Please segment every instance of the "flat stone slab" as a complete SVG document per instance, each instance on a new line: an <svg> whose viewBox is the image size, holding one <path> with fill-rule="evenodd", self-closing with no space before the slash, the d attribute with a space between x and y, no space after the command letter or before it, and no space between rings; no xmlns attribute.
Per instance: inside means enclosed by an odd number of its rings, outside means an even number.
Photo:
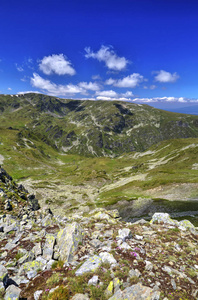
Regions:
<svg viewBox="0 0 198 300"><path fill-rule="evenodd" d="M91 257L83 263L83 265L75 272L76 276L79 276L85 273L89 272L93 272L100 266L102 262L102 258L98 257L100 256L93 255L95 256Z"/></svg>
<svg viewBox="0 0 198 300"><path fill-rule="evenodd" d="M152 291L154 290L150 288L142 285L143 284L139 283L134 285L133 285L130 287L129 287L122 291L120 290L119 290L108 300L126 300L124 299L131 300L144 300L148 299L149 300L159 300L160 298L160 292L158 291Z"/></svg>
<svg viewBox="0 0 198 300"><path fill-rule="evenodd" d="M10 285L6 290L6 293L4 297L4 300L18 300L20 295L21 289L18 287L14 285Z"/></svg>
<svg viewBox="0 0 198 300"><path fill-rule="evenodd" d="M74 254L78 247L79 242L83 241L82 240L82 234L80 226L79 227L78 223L74 222L75 223L69 224L63 229L58 232L57 239L57 243L60 253L60 259L66 262L72 262L74 255Z"/></svg>

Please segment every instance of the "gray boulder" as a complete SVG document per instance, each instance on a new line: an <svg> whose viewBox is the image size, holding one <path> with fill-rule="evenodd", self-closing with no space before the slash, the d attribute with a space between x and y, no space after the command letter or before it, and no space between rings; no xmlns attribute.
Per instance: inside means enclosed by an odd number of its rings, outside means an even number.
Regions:
<svg viewBox="0 0 198 300"><path fill-rule="evenodd" d="M79 227L78 223L74 222L75 223L69 224L63 229L58 232L57 239L57 244L59 248L60 254L60 259L66 262L72 262L72 261L74 257L74 252L77 250L79 242L83 241L82 240L82 234L80 226Z"/></svg>
<svg viewBox="0 0 198 300"><path fill-rule="evenodd" d="M44 244L43 253L43 258L47 260L48 262L51 258L52 259L53 254L53 250L55 241L55 237L51 234L47 234L46 237L45 246Z"/></svg>
<svg viewBox="0 0 198 300"><path fill-rule="evenodd" d="M102 260L99 256L93 255L95 256L91 257L85 261L81 267L75 272L76 276L79 276L85 273L89 272L93 272L101 265L102 261Z"/></svg>
<svg viewBox="0 0 198 300"><path fill-rule="evenodd" d="M10 285L6 290L5 297L4 295L4 300L18 300L20 295L21 289L18 287L14 285Z"/></svg>
<svg viewBox="0 0 198 300"><path fill-rule="evenodd" d="M129 287L128 287L122 291L120 290L119 290L108 300L125 300L123 299L132 300L143 300L147 299L152 300L159 300L160 298L160 293L159 291L155 291L152 289L148 287L144 286L140 283L138 283Z"/></svg>

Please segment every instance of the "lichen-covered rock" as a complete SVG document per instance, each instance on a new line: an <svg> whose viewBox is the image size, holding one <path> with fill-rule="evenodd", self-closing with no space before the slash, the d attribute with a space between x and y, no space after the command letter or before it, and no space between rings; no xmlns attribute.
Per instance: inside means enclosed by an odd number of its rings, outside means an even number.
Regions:
<svg viewBox="0 0 198 300"><path fill-rule="evenodd" d="M107 213L99 212L95 214L94 217L95 219L104 220L109 220L110 218L110 217Z"/></svg>
<svg viewBox="0 0 198 300"><path fill-rule="evenodd" d="M28 273L26 272L31 272L31 273L28 274L33 274L32 272L34 272L35 274L40 270L44 270L46 266L46 262L43 258L39 257L37 259L30 262L27 262L22 265L19 270L19 274L22 275ZM30 277L32 278L31 275Z"/></svg>
<svg viewBox="0 0 198 300"><path fill-rule="evenodd" d="M155 291L152 289L148 287L144 286L140 283L136 283L138 284L133 285L130 287L128 287L122 291L120 290L119 290L108 300L125 300L123 299L132 300L147 300L145 299L152 300L156 300L160 299L160 293L159 291Z"/></svg>
<svg viewBox="0 0 198 300"><path fill-rule="evenodd" d="M2 265L0 265L0 282L2 282L4 277L8 272L6 268Z"/></svg>
<svg viewBox="0 0 198 300"><path fill-rule="evenodd" d="M46 237L45 246L44 244L43 253L43 258L47 260L48 262L51 258L52 259L53 254L53 250L55 241L55 237L51 234L47 234Z"/></svg>
<svg viewBox="0 0 198 300"><path fill-rule="evenodd" d="M10 285L6 290L5 297L4 295L4 300L18 300L21 292L21 289L18 287L14 285Z"/></svg>
<svg viewBox="0 0 198 300"><path fill-rule="evenodd" d="M113 209L115 210L108 211L108 214L113 218L119 218L119 211L117 209Z"/></svg>
<svg viewBox="0 0 198 300"><path fill-rule="evenodd" d="M95 256L91 257L85 261L81 267L75 272L76 276L79 276L85 273L89 272L93 272L101 265L102 261L102 260L99 256L93 255Z"/></svg>
<svg viewBox="0 0 198 300"><path fill-rule="evenodd" d="M72 262L72 261L74 257L74 253L77 249L79 242L83 241L82 240L82 232L80 226L78 225L79 224L75 222L71 224L69 224L63 229L58 232L57 239L57 244L59 248L60 254L60 259L66 262Z"/></svg>
<svg viewBox="0 0 198 300"><path fill-rule="evenodd" d="M179 229L181 227L186 229L189 228L194 228L194 225L188 220L183 220L179 222Z"/></svg>
<svg viewBox="0 0 198 300"><path fill-rule="evenodd" d="M173 220L171 219L169 214L167 213L155 213L152 217L151 221L150 222L151 224L155 223L164 224L174 225L178 225L179 222L175 220Z"/></svg>
<svg viewBox="0 0 198 300"><path fill-rule="evenodd" d="M109 285L108 286L105 291L105 296L108 297L112 296L113 294L114 285L113 281L110 281Z"/></svg>
<svg viewBox="0 0 198 300"><path fill-rule="evenodd" d="M103 263L108 263L112 265L116 265L117 263L117 262L113 256L113 255L107 252L102 252L98 255L101 257Z"/></svg>
<svg viewBox="0 0 198 300"><path fill-rule="evenodd" d="M41 243L39 242L40 243L35 243L37 244L33 247L32 251L36 257L43 254L42 253Z"/></svg>

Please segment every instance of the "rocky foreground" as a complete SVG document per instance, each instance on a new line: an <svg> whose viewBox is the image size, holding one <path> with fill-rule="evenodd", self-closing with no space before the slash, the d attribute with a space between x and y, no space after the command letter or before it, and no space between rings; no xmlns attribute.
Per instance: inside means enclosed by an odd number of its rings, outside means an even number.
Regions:
<svg viewBox="0 0 198 300"><path fill-rule="evenodd" d="M119 217L118 210L108 211L101 209L96 209L90 213L75 215L68 217L55 216L49 208L40 210L37 200L25 190L23 186L18 186L4 170L0 167L0 299L19 299L86 300L107 299L111 300L132 299L149 299L153 300L162 299L198 299L198 230L188 221L179 221L171 220L168 214L156 213L150 222L143 220L133 223L123 222Z"/></svg>

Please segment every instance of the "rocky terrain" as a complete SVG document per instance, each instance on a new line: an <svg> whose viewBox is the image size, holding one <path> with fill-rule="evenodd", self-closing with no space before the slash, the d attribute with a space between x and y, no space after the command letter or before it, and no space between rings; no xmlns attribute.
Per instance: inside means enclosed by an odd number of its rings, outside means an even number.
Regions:
<svg viewBox="0 0 198 300"><path fill-rule="evenodd" d="M26 299L30 300L47 299L97 300L146 299L160 300L175 299L198 299L198 228L194 227L189 221L178 221L170 219L169 214L155 213L152 218L151 222L140 220L134 223L122 221L117 210L108 211L102 208L97 208L86 213L74 214L69 217L62 217L53 214L49 207L40 209L37 199L22 186L15 183L12 178L4 169L0 167L0 295L0 299Z"/></svg>

